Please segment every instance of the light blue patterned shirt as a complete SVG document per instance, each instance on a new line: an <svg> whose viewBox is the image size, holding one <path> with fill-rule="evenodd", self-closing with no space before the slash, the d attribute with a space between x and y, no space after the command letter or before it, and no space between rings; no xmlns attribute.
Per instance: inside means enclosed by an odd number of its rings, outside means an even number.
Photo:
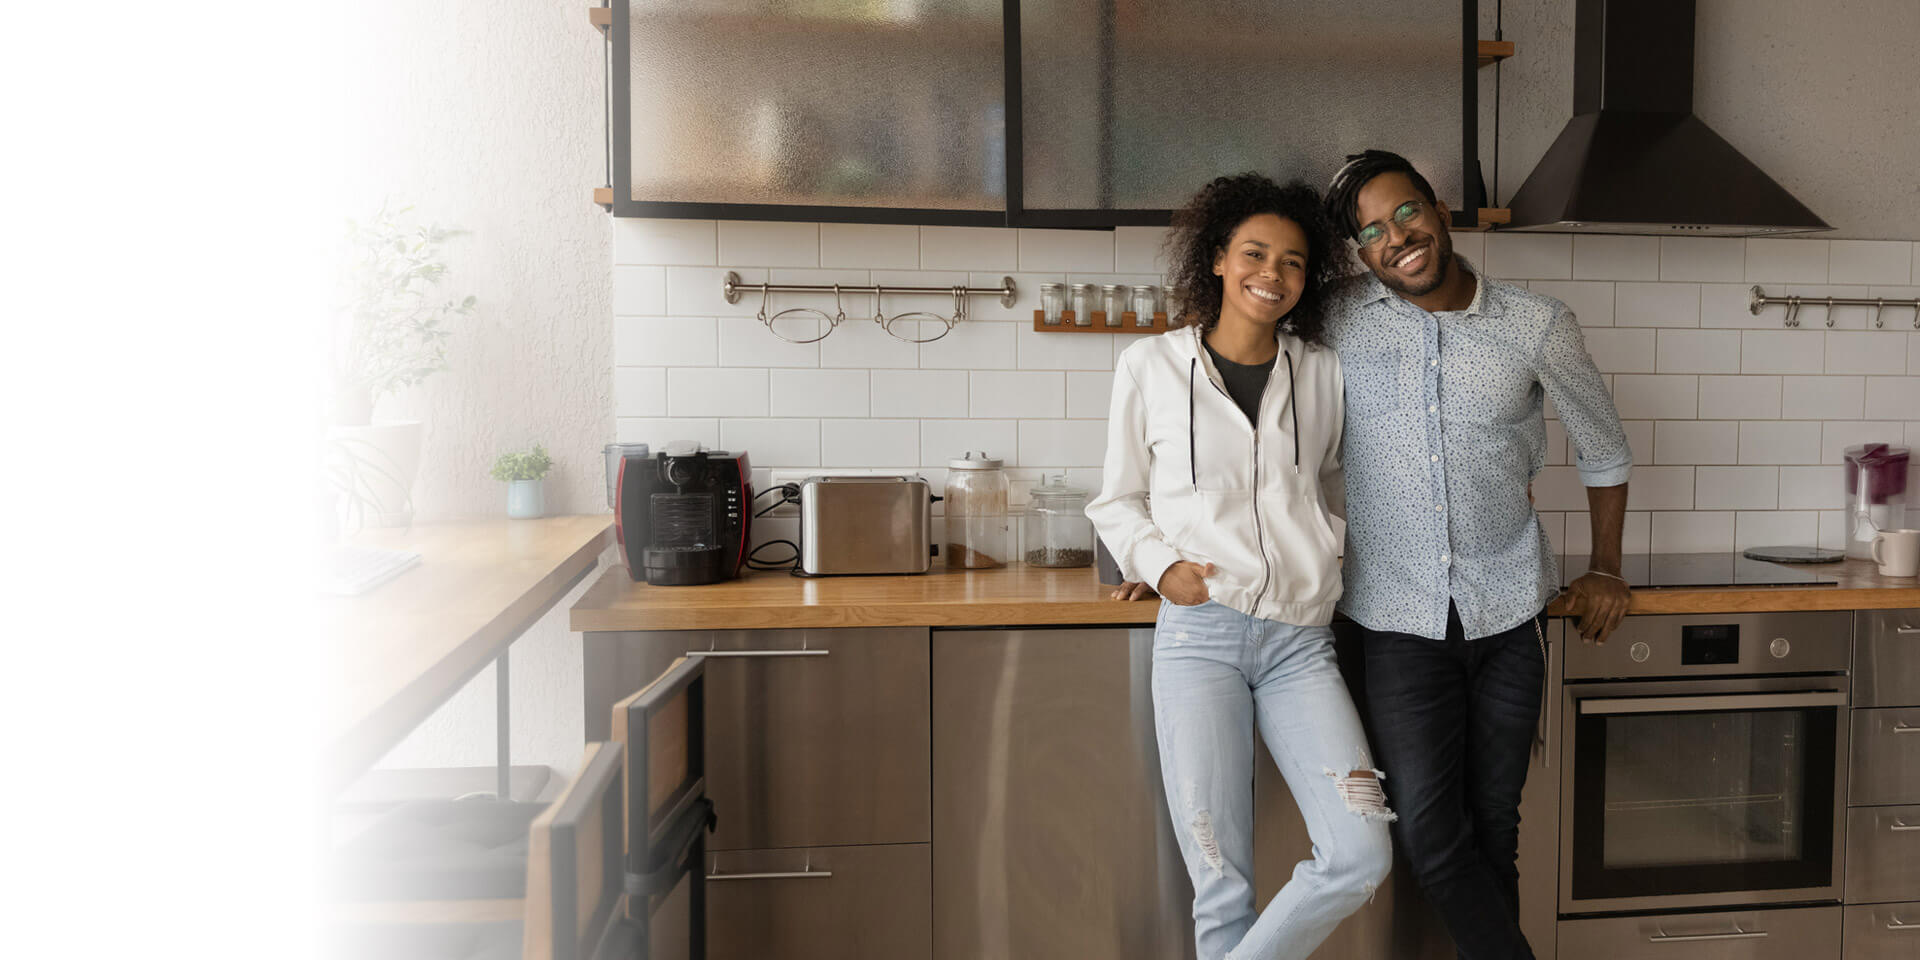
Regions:
<svg viewBox="0 0 1920 960"><path fill-rule="evenodd" d="M1450 601L1456 605L1468 639L1510 630L1538 612L1558 591L1558 569L1551 545L1528 498L1528 484L1544 465L1547 446L1541 399L1550 395L1566 430L1585 486L1612 486L1627 482L1633 459L1618 416L1572 312L1561 302L1482 275L1462 258L1459 263L1476 277L1475 298L1464 311L1431 314L1391 292L1369 273L1336 286L1328 305L1328 338L1342 361L1347 391L1343 454L1347 489L1345 588L1338 610L1371 629L1444 638Z"/></svg>

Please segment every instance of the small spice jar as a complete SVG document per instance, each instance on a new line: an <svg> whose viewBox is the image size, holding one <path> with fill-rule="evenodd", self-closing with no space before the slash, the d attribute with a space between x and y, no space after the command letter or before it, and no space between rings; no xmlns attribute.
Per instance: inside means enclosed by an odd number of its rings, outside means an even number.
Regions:
<svg viewBox="0 0 1920 960"><path fill-rule="evenodd" d="M1096 306L1096 298L1093 285L1085 283L1070 284L1070 300L1071 308L1074 312L1074 325L1079 326L1092 326L1092 314Z"/></svg>
<svg viewBox="0 0 1920 960"><path fill-rule="evenodd" d="M1101 289L1102 301L1104 305L1105 317L1105 325L1109 327L1119 327L1122 323L1122 315L1126 309L1126 287L1116 284L1102 284Z"/></svg>
<svg viewBox="0 0 1920 960"><path fill-rule="evenodd" d="M1087 491L1068 482L1063 474L1048 479L1030 491L1030 502L1023 524L1023 551L1027 566L1063 568L1090 566L1094 561L1092 524L1085 514Z"/></svg>
<svg viewBox="0 0 1920 960"><path fill-rule="evenodd" d="M1152 285L1137 285L1132 289L1133 309L1136 315L1134 325L1143 327L1151 326L1157 309L1156 287Z"/></svg>
<svg viewBox="0 0 1920 960"><path fill-rule="evenodd" d="M1062 309L1065 309L1064 302L1065 285L1061 283L1053 282L1043 282L1039 286L1043 323L1047 325L1060 325Z"/></svg>
<svg viewBox="0 0 1920 960"><path fill-rule="evenodd" d="M1001 459L987 457L984 453L968 452L965 457L950 460L945 488L944 507L946 542L946 565L954 570L1004 567L1010 549L1008 504L1009 484Z"/></svg>

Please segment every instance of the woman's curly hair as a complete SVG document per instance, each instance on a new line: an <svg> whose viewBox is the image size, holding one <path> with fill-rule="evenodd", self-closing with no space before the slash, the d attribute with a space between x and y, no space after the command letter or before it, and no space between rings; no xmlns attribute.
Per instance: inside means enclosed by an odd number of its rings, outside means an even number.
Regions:
<svg viewBox="0 0 1920 960"><path fill-rule="evenodd" d="M1216 178L1200 190L1173 218L1173 229L1166 242L1169 287L1181 306L1173 322L1174 326L1198 325L1204 334L1217 326L1223 299L1223 279L1213 273L1214 264L1238 226L1253 216L1271 213L1298 224L1310 243L1305 283L1300 299L1276 327L1312 344L1324 343L1323 293L1328 286L1351 271L1347 246L1329 217L1316 189L1297 179L1281 185L1263 174L1249 172Z"/></svg>

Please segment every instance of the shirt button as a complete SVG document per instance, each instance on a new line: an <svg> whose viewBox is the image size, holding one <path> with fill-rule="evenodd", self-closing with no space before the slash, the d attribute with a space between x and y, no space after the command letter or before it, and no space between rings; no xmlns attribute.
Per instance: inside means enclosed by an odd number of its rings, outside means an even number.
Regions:
<svg viewBox="0 0 1920 960"><path fill-rule="evenodd" d="M1428 409L1430 413L1437 411L1437 405L1430 405Z"/></svg>
<svg viewBox="0 0 1920 960"><path fill-rule="evenodd" d="M1435 507L1436 512L1441 512L1445 509L1443 504L1436 504Z"/></svg>
<svg viewBox="0 0 1920 960"><path fill-rule="evenodd" d="M1437 462L1439 458L1437 455L1430 455L1430 462Z"/></svg>
<svg viewBox="0 0 1920 960"><path fill-rule="evenodd" d="M1429 366L1432 367L1437 367L1437 359L1430 359Z"/></svg>
<svg viewBox="0 0 1920 960"><path fill-rule="evenodd" d="M1440 559L1444 562L1450 562L1450 555L1444 553Z"/></svg>

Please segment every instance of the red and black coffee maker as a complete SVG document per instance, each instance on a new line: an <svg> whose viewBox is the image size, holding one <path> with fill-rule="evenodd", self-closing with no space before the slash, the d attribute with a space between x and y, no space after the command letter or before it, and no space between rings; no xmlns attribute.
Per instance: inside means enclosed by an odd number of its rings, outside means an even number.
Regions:
<svg viewBox="0 0 1920 960"><path fill-rule="evenodd" d="M737 577L746 553L751 521L748 508L752 497L748 454L700 449L696 443L676 443L651 456L627 456L621 461L616 508L616 534L630 577L657 585L689 585L713 583Z"/></svg>

